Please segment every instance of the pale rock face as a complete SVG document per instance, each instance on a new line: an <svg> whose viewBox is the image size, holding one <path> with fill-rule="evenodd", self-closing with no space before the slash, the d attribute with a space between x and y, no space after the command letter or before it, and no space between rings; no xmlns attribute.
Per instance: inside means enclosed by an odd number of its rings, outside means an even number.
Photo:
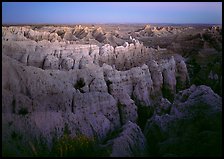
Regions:
<svg viewBox="0 0 224 159"><path fill-rule="evenodd" d="M51 65L48 58L45 58L49 55L53 55L59 59L60 67L59 69L66 70L82 68L91 67L93 63L102 65L104 62L111 65L118 69L125 69L130 68L134 66L138 63L143 63L148 60L146 57L153 53L153 49L147 49L140 44L134 39L136 41L135 44L130 44L125 47L121 46L115 48L107 44L101 47L93 45L73 45L75 44L67 45L63 45L65 49L61 48L57 45L53 47L49 47L50 43L38 43L38 45L35 49L35 53L31 50L29 51L22 47L20 47L23 53L12 55L15 59L19 60L23 63L28 65L37 67L50 69L52 67L46 65ZM162 63L162 70L157 67L158 64L154 61L150 64L148 64L151 76L153 87L152 88L150 80L143 81L138 84L135 89L135 95L143 101L148 105L150 104L150 99L149 101L148 96L160 96L161 94L162 84L167 89L173 94L176 86L175 83L175 79L177 77L181 84L186 80L187 76L186 70L186 66L184 62L176 63L177 67L171 71L170 69L164 70L163 68L170 67L165 63L170 63L172 66L172 58L169 62L167 61ZM125 84L124 86L129 95L133 91L130 84ZM115 90L120 89L115 85L111 85ZM127 83L132 83L128 78L123 80L128 80ZM43 48L39 47L44 44ZM122 78L126 75L123 73ZM85 88L86 92L89 89ZM9 50L4 52L10 52ZM44 59L48 59L45 62ZM56 66L52 68L58 68ZM176 68L176 72L173 72ZM176 77L172 75L176 74ZM56 58L54 58L56 61L57 64ZM157 64L153 64L154 62Z"/></svg>
<svg viewBox="0 0 224 159"><path fill-rule="evenodd" d="M43 64L44 60L48 54L48 52L44 49L38 48L37 51L33 52L30 53L27 61L27 65L29 66L33 66L41 68L43 67Z"/></svg>
<svg viewBox="0 0 224 159"><path fill-rule="evenodd" d="M128 41L127 43L126 41L123 45L124 47L128 47L129 45Z"/></svg>
<svg viewBox="0 0 224 159"><path fill-rule="evenodd" d="M20 115L9 113L3 113L2 116L4 117L3 126L4 141L2 142L6 143L13 142L13 138L12 140L11 135L14 131L14 133L19 135L21 143L25 146L30 143L34 144L35 138L38 136L42 136L45 140L46 144L51 147L53 136L52 134L55 134L56 136L60 136L63 134L64 124L61 112L57 112L47 111L45 112L33 112L26 115ZM11 146L12 149L16 148L16 144L15 146L11 145L12 147ZM8 128L8 123L10 123L11 122L10 128L9 126Z"/></svg>
<svg viewBox="0 0 224 159"><path fill-rule="evenodd" d="M23 94L17 93L16 94L11 91L9 91L5 89L1 90L5 93L2 98L2 102L3 102L5 107L3 111L5 111L2 113L10 113L20 115L31 113L34 111L36 110L34 109L40 106L38 101L34 101L28 97ZM11 97L10 99L7 97Z"/></svg>
<svg viewBox="0 0 224 159"><path fill-rule="evenodd" d="M14 40L16 41L20 41L27 40L27 38L23 36L25 34L23 33L27 31L27 28L23 27L2 27L2 39L8 41Z"/></svg>
<svg viewBox="0 0 224 159"><path fill-rule="evenodd" d="M66 31L64 35L63 40L66 40L69 44L71 40L72 41L75 41L79 39L79 38L81 39L84 37L82 36L86 34L85 33L83 34L78 35L79 33L79 31L75 33L75 30L73 33L73 30L68 30L70 31Z"/></svg>
<svg viewBox="0 0 224 159"><path fill-rule="evenodd" d="M74 64L74 60L71 58L67 57L67 58L62 59L62 61L61 65L62 69L68 70L72 69L72 68Z"/></svg>
<svg viewBox="0 0 224 159"><path fill-rule="evenodd" d="M72 112L74 113L75 117L79 119L83 117L87 119L80 120L76 120L80 122L80 123L78 128L82 126L81 130L79 131L84 131L83 134L92 133L87 135L94 135L96 132L98 136L102 138L111 130L113 130L118 127L119 127L120 123L119 118L118 108L117 108L115 99L110 95L107 93L97 92L93 92L91 93L83 93L85 94L79 93L74 95L73 100ZM93 129L92 131L86 131L86 124L87 124L90 130Z"/></svg>
<svg viewBox="0 0 224 159"><path fill-rule="evenodd" d="M179 92L176 96L172 107L171 109L171 113L172 115L181 116L181 117L184 116L194 115L194 113L198 113L198 111L202 111L202 109L207 110L208 110L208 114L219 111L221 111L222 107L222 104L221 97L219 96L215 93L213 91L210 87L203 85L198 86L192 85L190 88Z"/></svg>
<svg viewBox="0 0 224 159"><path fill-rule="evenodd" d="M110 64L110 65L114 64L115 60L114 47L108 44L103 45L101 48L100 46L99 53L99 64L102 65L103 63Z"/></svg>
<svg viewBox="0 0 224 159"><path fill-rule="evenodd" d="M118 101L117 105L119 110L120 120L121 124L124 124L128 122L129 121L133 122L137 122L137 116L138 118L137 110L137 106L136 106L134 101L132 100L128 94L121 91L122 92L116 92L118 93L114 96L117 101Z"/></svg>
<svg viewBox="0 0 224 159"><path fill-rule="evenodd" d="M109 65L104 63L102 66L103 70L107 75L108 71L111 72L109 71L113 70L112 66Z"/></svg>
<svg viewBox="0 0 224 159"><path fill-rule="evenodd" d="M114 63L117 69L120 70L126 70L131 68L138 63L142 63L138 60L141 60L141 53L143 53L139 50L141 50L141 46L137 46L133 44L129 44L131 45L121 46L119 46L115 47L115 61Z"/></svg>
<svg viewBox="0 0 224 159"><path fill-rule="evenodd" d="M180 89L182 89L186 88L188 83L189 83L189 78L186 64L185 63L182 59L181 61L177 61L176 64L176 75L177 83L180 87Z"/></svg>
<svg viewBox="0 0 224 159"><path fill-rule="evenodd" d="M112 152L110 156L113 157L128 157L139 156L144 155L144 153L147 147L147 143L145 138L138 125L129 121L122 127L122 131L117 138L114 139L108 142L112 145Z"/></svg>
<svg viewBox="0 0 224 159"><path fill-rule="evenodd" d="M86 66L92 62L90 58L84 57L83 56L80 60L79 65L79 69L82 69L88 67Z"/></svg>
<svg viewBox="0 0 224 159"><path fill-rule="evenodd" d="M151 75L149 71L148 66L144 64L141 68L144 72L145 76L145 78L144 78L139 82L137 84L134 89L133 93L134 97L135 97L141 102L142 100L142 104L145 105L151 105L151 101L150 101L151 99L149 98L152 93L153 95L153 82L151 78Z"/></svg>
<svg viewBox="0 0 224 159"><path fill-rule="evenodd" d="M148 105L152 104L151 103L149 98L150 94L147 88L147 82L143 81L142 81L138 83L137 84L134 89L133 93L134 97L140 101L142 101L143 104L148 106Z"/></svg>
<svg viewBox="0 0 224 159"><path fill-rule="evenodd" d="M139 44L134 38L135 44L130 44L125 47L121 46L114 48L108 44L104 45L99 50L99 47L93 45L89 46L79 45L67 45L65 50L61 51L56 48L60 48L60 47L50 48L46 49L49 44L47 44L42 49L39 45L35 49L35 53L30 52L19 56L18 58L25 64L27 63L29 65L41 68L51 68L53 65L53 68L57 68L57 57L61 63L61 68L67 70L81 68L94 67L96 66L91 65L93 60L97 61L96 57L97 58L106 59L105 63L113 63L119 67L124 67L123 62L124 58L130 59L128 58L132 55L140 56L136 52L140 51L143 55L140 59L145 58L144 52L148 52L142 47L142 44ZM114 94L119 90L126 92L131 96L133 92L135 97L147 105L150 105L150 100L149 96L161 94L161 89L163 85L173 93L175 89L175 76L174 78L175 70L175 62L172 57L169 61L165 60L159 63L159 66L156 61L153 61L148 64L149 68L144 64L140 71L139 68L134 68L129 71L120 72L115 70L107 71L105 80L109 80L113 83L110 85L111 93ZM87 85L83 88L87 93L89 90L94 91L105 91L106 89L105 84L101 78L98 80L93 80L92 84L91 89ZM184 81L186 76L186 67L182 60L179 65L177 63L178 76L182 77L182 81ZM107 57L110 55L116 55L118 65L112 61L110 57ZM34 34L36 31L30 31L30 34ZM129 51L131 55L126 55ZM56 64L52 65L51 61ZM84 55L80 57L80 53ZM75 49L72 52L71 49ZM128 66L127 62L125 65ZM164 70L167 68L169 70ZM142 80L138 80L142 78L143 76ZM104 58L105 55L107 58Z"/></svg>
<svg viewBox="0 0 224 159"><path fill-rule="evenodd" d="M176 85L175 70L173 70L165 69L163 72L164 83L163 83L165 88L166 88L171 92L174 94L175 94Z"/></svg>
<svg viewBox="0 0 224 159"><path fill-rule="evenodd" d="M101 48L100 46L99 54L102 55L109 55L113 53L114 51L114 47L109 44L107 44L103 45Z"/></svg>
<svg viewBox="0 0 224 159"><path fill-rule="evenodd" d="M161 116L171 109L173 115L182 115L186 113L183 105L182 98L188 97L187 103L193 103L198 100L197 95L202 95L204 101L210 104L210 101L220 104L218 97L205 87L192 88L179 94L174 100L175 105L174 107L162 92L165 87L168 94L174 95L176 93L177 83L184 87L188 79L187 67L184 60L178 60L173 57L169 59L159 59L153 57L158 52L156 49L144 47L139 41L133 38L131 39L132 43L125 42L123 46L118 46L114 47L108 44L101 46L76 44L66 40L71 39L82 38L89 30L80 26L74 29L68 28L64 28L54 33L33 30L29 28L3 28L3 43L2 64L3 68L2 77L3 96L2 94L3 114L5 120L3 124L5 136L9 138L11 132L15 130L27 135L27 141L40 135L47 138L48 145L51 143L51 134L62 135L66 124L71 132L71 136L75 136L79 133L92 137L96 136L103 140L109 132L111 132L122 126L122 134L112 141L112 152L111 156L134 156L133 148L141 152L145 149L146 143L145 139L139 127L135 124L138 118L137 107L135 101L147 106L155 104L153 100L160 99L158 106L152 119L158 121L162 128L165 122L159 122L173 117ZM98 28L93 34L98 41L103 41L105 37L102 28ZM17 120L7 132L6 125L13 120ZM83 79L84 84L79 84L79 79ZM21 109L26 109L25 114L21 114ZM146 27L147 30L152 28ZM20 129L24 126L24 130ZM209 94L205 95L207 91Z"/></svg>
<svg viewBox="0 0 224 159"><path fill-rule="evenodd" d="M15 102L13 93L11 91L4 89L2 89L2 113L13 113L13 105L15 105Z"/></svg>
<svg viewBox="0 0 224 159"><path fill-rule="evenodd" d="M152 80L153 82L154 94L156 95L160 95L161 93L161 91L163 83L163 79L162 72L160 70L158 63L154 60L150 61L149 60L148 64L151 75Z"/></svg>
<svg viewBox="0 0 224 159"><path fill-rule="evenodd" d="M23 54L20 60L20 62L26 65L27 65L27 62L29 55L30 54L26 53L24 54Z"/></svg>
<svg viewBox="0 0 224 159"><path fill-rule="evenodd" d="M26 49L22 46L20 45L22 45L21 42L17 42L3 41L2 44L3 44L2 48L2 52L4 52L4 54L14 59L19 60L20 60L25 53L26 53Z"/></svg>
<svg viewBox="0 0 224 159"><path fill-rule="evenodd" d="M27 139L40 135L47 138L47 143L51 143L52 135L50 138L51 133L56 133L57 137L63 135L63 129L66 122L73 135L79 132L88 136L92 137L96 135L103 139L109 131L111 131L120 126L119 115L115 99L107 93L95 92L101 90L101 87L97 84L89 87L94 88L91 93L78 93L71 85L67 87L64 83L76 82L76 78L72 79L70 75L65 76L64 72L48 70L44 71L38 68L20 66L15 60L15 63L10 65L11 70L7 73L6 68L9 61L8 57L3 56L5 59L3 65L4 70L3 73L3 82L4 94L2 102L7 109L4 109L4 113L10 113L11 115L8 120L5 121L5 125L12 120L17 120L17 126L12 129L12 131L20 132L26 134L27 134ZM27 118L20 119L15 116L24 116L19 114L21 108L26 108L28 114ZM87 71L84 75L81 70L76 73L81 74L85 76L89 76ZM31 124L34 132L29 132L30 126ZM96 71L96 76L103 77L103 74L98 74ZM24 84L23 81L26 81L26 87L23 89ZM104 89L107 91L105 81L104 83ZM19 126L25 127L23 131L19 127ZM33 83L34 79L38 79L36 83ZM11 92L18 93L14 96ZM6 79L12 79L16 81L10 81ZM21 75L22 79L20 81L20 76L17 75ZM18 67L11 67L15 65ZM75 72L71 72L72 75ZM8 73L14 73L12 75ZM100 79L96 79L97 82Z"/></svg>
<svg viewBox="0 0 224 159"><path fill-rule="evenodd" d="M154 104L156 105L155 108L154 114L157 115L161 115L166 114L170 112L171 106L172 105L169 100L168 100L165 98L160 98L162 99L158 99L160 100Z"/></svg>
<svg viewBox="0 0 224 159"><path fill-rule="evenodd" d="M93 63L98 64L99 62L99 56L100 48L96 45L90 45L89 56L93 59Z"/></svg>
<svg viewBox="0 0 224 159"><path fill-rule="evenodd" d="M151 76L145 64L142 68L139 67L133 68L127 71L108 70L104 72L105 74L105 79L106 81L110 81L111 83L109 87L110 90L112 95L115 96L116 96L117 92L122 92L126 93L130 96L134 95L135 98L146 105L150 105L150 101L149 97L152 89L152 83Z"/></svg>
<svg viewBox="0 0 224 159"><path fill-rule="evenodd" d="M159 61L160 65L159 64L163 77L163 95L166 95L164 96L171 99L168 100L172 100L173 97L176 92L176 63L173 56L169 59L163 60L163 59Z"/></svg>
<svg viewBox="0 0 224 159"><path fill-rule="evenodd" d="M45 59L44 62L43 69L58 69L59 67L59 59L56 57L52 55L48 55Z"/></svg>
<svg viewBox="0 0 224 159"><path fill-rule="evenodd" d="M123 62L124 63L125 54L127 50L128 49L122 46L118 46L116 47L115 48L114 52L116 57L115 64L117 69L118 68L123 68L124 66Z"/></svg>
<svg viewBox="0 0 224 159"><path fill-rule="evenodd" d="M21 74L19 74L17 70L18 66L16 64L18 61L11 59L3 54L2 59L3 59L2 64L2 71L3 69L2 76L2 88L5 89L6 89L15 93L18 93L25 92L25 88L22 80L20 79L24 76L21 76ZM15 64L13 64L14 61ZM8 62L11 61L13 62Z"/></svg>
<svg viewBox="0 0 224 159"><path fill-rule="evenodd" d="M54 106L54 102L60 101L60 103L64 103L65 104L60 104L62 109L66 109L67 101L75 90L70 86L68 85L66 86L63 82L63 77L62 76L60 80L60 75L57 80L53 75L54 73L51 71L44 71L38 68L32 67L33 66L26 67L17 63L17 61L11 62L9 62L9 59L4 56L2 57L6 60L3 64L3 79L2 84L4 89L6 89L15 93L20 93L25 95L32 99L37 100L42 100L42 104L41 107L34 109L40 109L40 110L45 107L47 109L51 109L48 104L52 102L52 107L57 107L56 104ZM67 90L69 95L63 95L63 91L60 90ZM62 95L61 99L57 97L55 96L59 96ZM60 110L60 107L56 108ZM55 98L54 100L52 99Z"/></svg>
<svg viewBox="0 0 224 159"><path fill-rule="evenodd" d="M102 78L96 78L94 79L90 82L90 84L89 91L92 92L96 91L99 92L107 92L107 86L105 80Z"/></svg>
<svg viewBox="0 0 224 159"><path fill-rule="evenodd" d="M57 33L53 33L45 32L46 31L41 32L30 29L25 33L25 37L32 40L36 41L40 41L45 40L53 42L57 40L60 41L61 41L61 37L59 37Z"/></svg>

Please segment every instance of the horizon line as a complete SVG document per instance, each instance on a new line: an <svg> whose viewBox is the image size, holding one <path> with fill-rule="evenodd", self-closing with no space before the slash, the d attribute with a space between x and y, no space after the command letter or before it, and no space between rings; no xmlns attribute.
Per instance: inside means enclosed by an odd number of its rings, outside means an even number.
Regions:
<svg viewBox="0 0 224 159"><path fill-rule="evenodd" d="M183 25L189 25L187 24L194 25L222 25L222 23L180 23L164 22L158 22L160 23L156 22L122 22L124 23L118 22L100 22L96 23L82 22L76 22L74 23L2 23L2 25L83 25L81 24L88 25L92 25L96 24L94 25L102 24L100 25L105 24L150 24L148 25L153 24L166 24Z"/></svg>

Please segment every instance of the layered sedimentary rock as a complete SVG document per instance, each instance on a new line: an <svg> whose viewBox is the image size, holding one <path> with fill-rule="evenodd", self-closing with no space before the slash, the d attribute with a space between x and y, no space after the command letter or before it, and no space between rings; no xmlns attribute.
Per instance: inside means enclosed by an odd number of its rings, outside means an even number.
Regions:
<svg viewBox="0 0 224 159"><path fill-rule="evenodd" d="M107 88L103 94L102 84L94 85L89 93L89 87L83 90L87 93L83 93L78 90L82 88L75 89L74 86L81 77L85 80L85 85L91 84L90 77L86 78L93 75L93 79L100 79L100 73L95 78L91 70L88 74L88 70L79 73L71 72L70 75L64 72L59 72L55 70L44 71L41 69L33 67L26 67L7 57L3 56L3 70L7 70L7 72L3 72L3 94L2 98L3 108L3 116L4 120L3 125L5 138L4 142L11 142L10 133L15 132L21 134L26 134L27 142L36 137L40 136L47 140L49 146L54 135L61 136L66 124L71 133L71 135L74 136L80 133L90 137L98 136L100 138L105 138L108 132L112 131L121 125L119 118L119 114L116 100L111 95L106 92ZM9 130L7 124L13 121ZM74 77L73 74L78 75L78 77ZM31 127L33 131L29 131ZM106 88L106 83L103 84Z"/></svg>
<svg viewBox="0 0 224 159"><path fill-rule="evenodd" d="M12 29L14 28L4 28L4 33L3 50L3 81L2 85L4 90L13 96L17 93L27 97L28 103L32 103L32 110L25 102L24 109L28 109L29 114L38 111L60 111L70 114L82 111L93 103L97 103L89 110L94 111L95 115L99 115L100 119L95 116L89 118L88 123L96 119L95 123L102 122L103 126L106 130L96 130L94 131L104 133L97 136L105 137L107 131L112 130L120 124L124 124L130 120L136 123L137 119L137 107L134 100L137 100L145 105L150 106L152 102L151 96L155 95L156 92L161 92L161 88L167 86L171 92L175 90L176 83L171 83L174 78L175 81L175 72L164 72L163 66L172 65L168 69L175 71L176 67L174 59L171 61L161 62L153 68L150 61L148 65L143 64L151 58L154 50L145 47L136 40L132 38L133 44L126 43L122 46L113 47L107 44L100 47L96 45L87 45L67 44L64 42L58 42L50 43L42 41L51 36L44 33L39 33L29 28ZM10 113L13 113L15 108L17 114L21 106L17 105L17 99L12 102L7 104L7 110L11 110ZM82 121L85 115L75 116L71 120L78 120ZM102 29L98 28L93 34L96 36L101 36ZM105 106L109 106L114 111L113 115L109 113ZM83 133L87 135L95 129L93 125L93 130L89 131L79 130ZM103 119L103 112L110 115ZM100 114L101 107L105 107L105 110ZM18 39L13 38L16 33ZM82 28L79 28L81 37ZM104 98L110 103L105 103ZM156 79L161 79L159 83ZM81 79L83 83L78 83ZM124 70L119 72L117 69ZM24 34L18 34L24 31ZM88 128L87 124L84 128ZM5 40L7 37L9 41Z"/></svg>
<svg viewBox="0 0 224 159"><path fill-rule="evenodd" d="M100 143L107 139L109 134L119 131L119 135L107 141L106 147L110 145L110 156L142 156L146 150L153 151L167 155L165 144L160 142L165 135L172 136L171 132L177 130L175 123L186 119L190 121L200 116L198 109L203 109L202 113L209 116L214 113L211 117L212 122L216 122L216 115L220 113L221 98L206 86L193 86L186 90L190 83L187 63L185 58L178 54L181 49L169 49L148 47L138 39L149 36L156 37L161 37L175 34L185 30L172 27L157 27L147 26L143 29L122 35L121 30L108 33L104 28L91 26L85 27L80 25L72 27L53 27L49 26L41 27L28 26L20 27L2 27L2 95L3 137L4 151L11 149L19 156L27 153L17 148L17 141L21 142L21 147L32 144L40 138L46 141L47 145L52 148L53 139L63 136L66 128L72 138L81 134L92 138L96 138ZM210 71L209 78L217 80L222 79L216 72ZM220 33L220 28L211 28L208 32L214 31ZM143 120L148 121L143 135L144 124L139 122ZM195 38L205 38L208 33ZM142 107L146 112L141 115ZM183 125L184 130L190 125ZM171 140L179 142L177 138ZM157 133L162 136L157 137ZM158 145L153 148L153 144ZM133 32L134 37L130 36ZM144 116L143 114L152 114ZM151 147L147 147L148 143Z"/></svg>

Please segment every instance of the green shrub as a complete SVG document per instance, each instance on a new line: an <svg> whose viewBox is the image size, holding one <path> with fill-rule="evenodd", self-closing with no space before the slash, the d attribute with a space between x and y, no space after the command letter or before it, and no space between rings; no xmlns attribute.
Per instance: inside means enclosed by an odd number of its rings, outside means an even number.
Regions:
<svg viewBox="0 0 224 159"><path fill-rule="evenodd" d="M83 88L85 86L85 82L83 78L79 78L81 79L77 80L76 85L75 83L74 88L80 90L81 93L84 93L83 90L80 89Z"/></svg>
<svg viewBox="0 0 224 159"><path fill-rule="evenodd" d="M27 114L28 114L28 109L24 107L20 108L18 113L19 115L23 115L23 116Z"/></svg>

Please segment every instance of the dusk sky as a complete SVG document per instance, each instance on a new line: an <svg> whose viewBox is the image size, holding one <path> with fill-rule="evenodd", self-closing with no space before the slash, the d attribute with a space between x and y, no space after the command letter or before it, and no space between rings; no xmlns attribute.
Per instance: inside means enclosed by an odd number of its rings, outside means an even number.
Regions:
<svg viewBox="0 0 224 159"><path fill-rule="evenodd" d="M222 2L2 2L2 20L3 24L8 23L61 23L65 24L86 23L193 23L222 24Z"/></svg>

